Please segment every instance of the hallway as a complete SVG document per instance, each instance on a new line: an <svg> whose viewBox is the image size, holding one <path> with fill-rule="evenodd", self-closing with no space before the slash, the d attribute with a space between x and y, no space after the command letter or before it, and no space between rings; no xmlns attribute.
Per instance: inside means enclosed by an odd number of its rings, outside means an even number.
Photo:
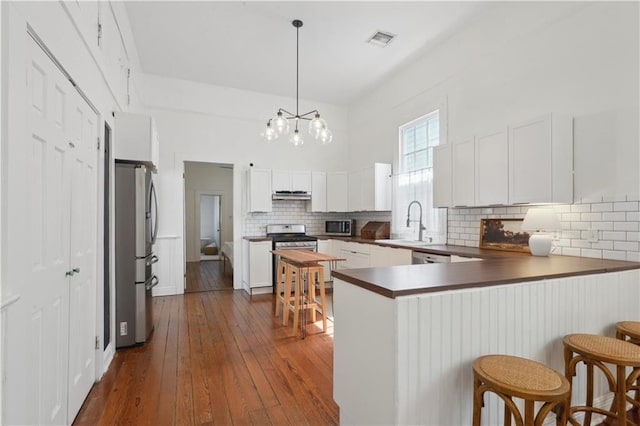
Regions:
<svg viewBox="0 0 640 426"><path fill-rule="evenodd" d="M185 293L189 293L216 290L233 290L233 270L228 261L225 267L223 264L224 260L207 260L198 262L186 262L186 284Z"/></svg>

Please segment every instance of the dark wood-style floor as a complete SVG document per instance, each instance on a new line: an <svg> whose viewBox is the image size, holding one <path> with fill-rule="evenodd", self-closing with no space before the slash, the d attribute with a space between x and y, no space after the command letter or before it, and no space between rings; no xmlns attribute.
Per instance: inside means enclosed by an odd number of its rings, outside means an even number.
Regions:
<svg viewBox="0 0 640 426"><path fill-rule="evenodd" d="M334 425L339 423L338 408L332 397L333 351L333 329L330 321L328 333L322 333L321 322L309 325L306 339L302 340L273 316L273 300L271 295L249 296L242 290L201 292L154 298L154 331L149 341L142 346L117 351L115 358L103 379L93 387L74 423L78 425L139 425L212 425L216 424L259 425Z"/></svg>
<svg viewBox="0 0 640 426"><path fill-rule="evenodd" d="M185 293L216 290L233 290L233 274L232 269L229 263L223 266L223 260L207 260L198 262L186 262L186 274L187 272Z"/></svg>

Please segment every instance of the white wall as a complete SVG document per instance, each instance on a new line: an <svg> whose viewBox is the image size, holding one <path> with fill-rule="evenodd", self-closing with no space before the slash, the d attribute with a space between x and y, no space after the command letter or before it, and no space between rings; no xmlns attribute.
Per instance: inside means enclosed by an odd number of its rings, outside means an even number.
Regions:
<svg viewBox="0 0 640 426"><path fill-rule="evenodd" d="M230 164L234 165L233 188L234 269L242 266L241 238L244 233L244 217L242 209L243 189L243 174L252 162L256 167L293 170L346 170L348 163L346 108L301 100L300 110L319 109L334 133L333 144L322 147L309 140L301 149L295 149L284 140L268 144L260 138L260 133L267 120L274 115L278 108L294 104L296 100L150 75L136 74L133 82L140 102L136 107L155 116L160 142L160 164L156 181L159 192L159 208L164 213L159 222L159 233L165 242L176 246L160 248L165 252L174 254L160 259L159 269L174 271L166 274L173 282L164 282L162 294L168 294L169 288L175 288L174 295L183 293L184 249L184 187L183 183L184 161L193 161ZM235 274L233 287L241 288L241 274Z"/></svg>
<svg viewBox="0 0 640 426"><path fill-rule="evenodd" d="M637 2L505 2L491 9L477 21L401 72L349 108L349 157L352 165L381 161L390 162L396 160L397 126L423 115L439 104L446 106L448 141L455 141L477 133L505 127L509 124L550 112L575 116L576 199L616 195L638 196L640 175L639 166L638 94L639 90L639 31Z"/></svg>
<svg viewBox="0 0 640 426"><path fill-rule="evenodd" d="M233 241L233 169L223 168L214 164L195 162L187 162L185 169L185 202L186 228L186 261L199 261L200 255L200 233L196 225L196 211L198 204L199 194L212 194L221 195L221 241L218 247L220 249L223 241Z"/></svg>

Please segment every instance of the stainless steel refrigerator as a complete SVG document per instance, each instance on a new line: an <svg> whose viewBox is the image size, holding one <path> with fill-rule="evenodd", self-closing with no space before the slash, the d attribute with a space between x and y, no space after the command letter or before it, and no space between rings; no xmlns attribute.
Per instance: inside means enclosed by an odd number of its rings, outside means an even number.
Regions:
<svg viewBox="0 0 640 426"><path fill-rule="evenodd" d="M153 247L157 233L157 199L150 169L145 165L128 162L116 162L115 185L115 236L116 300L116 347L125 347L145 342L153 329L152 306L152 288L160 282L153 272L152 265L159 260L153 253Z"/></svg>

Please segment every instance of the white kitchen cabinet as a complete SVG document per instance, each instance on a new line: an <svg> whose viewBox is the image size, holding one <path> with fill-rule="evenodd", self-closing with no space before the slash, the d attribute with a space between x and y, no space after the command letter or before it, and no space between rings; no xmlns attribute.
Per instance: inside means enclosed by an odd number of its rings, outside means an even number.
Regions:
<svg viewBox="0 0 640 426"><path fill-rule="evenodd" d="M272 255L270 252L272 249L272 241L250 241L243 238L243 286L245 290L251 294L254 288L267 287L272 287Z"/></svg>
<svg viewBox="0 0 640 426"><path fill-rule="evenodd" d="M114 159L119 160L127 160L150 164L157 168L159 160L159 143L158 136L153 117L146 115L122 112L114 112Z"/></svg>
<svg viewBox="0 0 640 426"><path fill-rule="evenodd" d="M351 268L366 268L371 266L370 257L370 249L372 245L345 241L340 241L340 251L338 256L347 259L340 264L340 268L350 269Z"/></svg>
<svg viewBox="0 0 640 426"><path fill-rule="evenodd" d="M390 211L392 207L391 190L392 183L391 178L392 169L391 164L381 163L376 163L371 167L349 173L349 211Z"/></svg>
<svg viewBox="0 0 640 426"><path fill-rule="evenodd" d="M308 206L308 211L315 212L327 212L327 172L311 172L311 201Z"/></svg>
<svg viewBox="0 0 640 426"><path fill-rule="evenodd" d="M452 165L451 144L446 144L433 147L433 207L435 208L452 206Z"/></svg>
<svg viewBox="0 0 640 426"><path fill-rule="evenodd" d="M475 206L475 185L474 181L475 177L474 167L475 157L474 140L472 138L467 140L452 144L452 205L455 207Z"/></svg>
<svg viewBox="0 0 640 426"><path fill-rule="evenodd" d="M380 246L373 244L370 247L370 267L382 267L404 265L410 265L412 262L412 251L408 249L387 247Z"/></svg>
<svg viewBox="0 0 640 426"><path fill-rule="evenodd" d="M271 180L272 174L270 169L262 169L250 168L247 174L247 212L268 212L272 211L272 199Z"/></svg>
<svg viewBox="0 0 640 426"><path fill-rule="evenodd" d="M332 255L332 248L331 248L333 240L323 240L319 239L317 242L317 252ZM331 281L331 277L330 273L331 271L330 267L329 262L320 262L323 264L325 281Z"/></svg>
<svg viewBox="0 0 640 426"><path fill-rule="evenodd" d="M507 130L505 130L475 137L475 205L483 206L494 205L506 205L509 201L509 149L507 135Z"/></svg>
<svg viewBox="0 0 640 426"><path fill-rule="evenodd" d="M272 170L272 192L281 191L300 191L311 192L311 172L307 171L294 171Z"/></svg>
<svg viewBox="0 0 640 426"><path fill-rule="evenodd" d="M326 178L327 206L326 211L331 212L344 212L348 211L348 176L347 172L327 172Z"/></svg>
<svg viewBox="0 0 640 426"><path fill-rule="evenodd" d="M511 204L522 203L573 202L572 163L573 152L572 143L573 136L572 129L572 121L569 117L546 115L517 124L509 126L509 200Z"/></svg>

